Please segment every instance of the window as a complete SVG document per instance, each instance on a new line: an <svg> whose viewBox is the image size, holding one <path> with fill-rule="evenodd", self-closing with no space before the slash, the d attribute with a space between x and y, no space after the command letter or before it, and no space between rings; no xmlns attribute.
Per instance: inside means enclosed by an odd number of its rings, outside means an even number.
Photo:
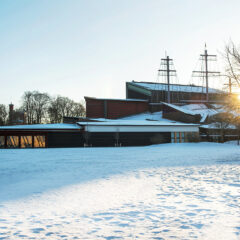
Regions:
<svg viewBox="0 0 240 240"><path fill-rule="evenodd" d="M0 136L0 148L4 148L5 146L5 137L4 136Z"/></svg>
<svg viewBox="0 0 240 240"><path fill-rule="evenodd" d="M176 134L176 143L180 143L180 133L178 131Z"/></svg>
<svg viewBox="0 0 240 240"><path fill-rule="evenodd" d="M185 134L182 132L171 132L171 142L174 143L181 143L185 141Z"/></svg>
<svg viewBox="0 0 240 240"><path fill-rule="evenodd" d="M21 136L21 148L31 148L32 146L32 136Z"/></svg>
<svg viewBox="0 0 240 240"><path fill-rule="evenodd" d="M185 135L183 131L181 134L181 142L184 143L185 141Z"/></svg>
<svg viewBox="0 0 240 240"><path fill-rule="evenodd" d="M17 136L7 136L7 147L10 148L18 148L19 146L19 137Z"/></svg>
<svg viewBox="0 0 240 240"><path fill-rule="evenodd" d="M34 147L38 148L42 148L46 147L46 145L45 136L34 136Z"/></svg>

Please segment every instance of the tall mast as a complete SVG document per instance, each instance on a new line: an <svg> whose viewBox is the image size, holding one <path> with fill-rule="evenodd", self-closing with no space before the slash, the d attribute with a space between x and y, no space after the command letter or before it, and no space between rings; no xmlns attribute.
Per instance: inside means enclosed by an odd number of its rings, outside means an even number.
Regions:
<svg viewBox="0 0 240 240"><path fill-rule="evenodd" d="M220 76L220 72L213 71L209 71L208 68L208 61L216 61L216 55L209 55L207 51L206 45L205 43L205 47L204 54L201 54L200 57L201 57L200 60L204 61L205 65L205 70L201 71L193 71L194 78L195 77L202 77L204 76L206 83L206 100L208 103L209 99L209 77L218 76ZM194 75L196 73L199 75Z"/></svg>
<svg viewBox="0 0 240 240"><path fill-rule="evenodd" d="M232 87L238 86L237 85L237 84L232 82L231 76L230 78L228 75L228 83L223 85L229 86L228 87L229 89L229 93L231 96L232 92Z"/></svg>
<svg viewBox="0 0 240 240"><path fill-rule="evenodd" d="M229 78L229 92L231 95L232 91L232 84L230 76Z"/></svg>
<svg viewBox="0 0 240 240"><path fill-rule="evenodd" d="M167 102L170 103L171 103L170 88L170 75L171 77L170 73L172 72L176 73L176 70L171 70L170 68L170 64L173 60L174 59L170 59L168 55L166 58L161 59L162 63L160 64L165 66L165 68L164 69L160 69L157 71L166 73L167 81Z"/></svg>
<svg viewBox="0 0 240 240"><path fill-rule="evenodd" d="M206 101L208 102L209 99L208 94L208 55L206 47L206 43L205 45L205 48L204 55L202 55L200 56L204 56L205 64L205 72L206 86Z"/></svg>

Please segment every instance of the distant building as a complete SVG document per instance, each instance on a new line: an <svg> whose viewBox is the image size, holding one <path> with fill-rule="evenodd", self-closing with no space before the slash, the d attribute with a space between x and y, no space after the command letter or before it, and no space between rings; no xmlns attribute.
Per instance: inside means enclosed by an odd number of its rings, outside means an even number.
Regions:
<svg viewBox="0 0 240 240"><path fill-rule="evenodd" d="M62 124L49 124L23 125L25 122L25 116L24 112L14 110L13 103L9 107L9 125L20 125L22 126L10 126L0 127L0 148L21 148L62 147L78 147L91 146L95 147L118 146L139 146L164 143L176 143L200 141L220 141L222 130L216 124L212 124L212 117L223 111L222 106L215 103L223 101L227 94L219 90L209 88L209 102L204 101L205 97L204 88L198 86L170 84L171 98L171 103L166 103L167 92L166 85L160 83L132 82L127 82L126 87L127 99L116 99L85 97L86 105L86 118L64 116ZM225 131L224 141L238 139L238 134L233 126Z"/></svg>
<svg viewBox="0 0 240 240"><path fill-rule="evenodd" d="M14 110L14 106L11 102L11 104L9 104L9 114L8 125L21 125L26 124L26 119L25 112L16 110Z"/></svg>

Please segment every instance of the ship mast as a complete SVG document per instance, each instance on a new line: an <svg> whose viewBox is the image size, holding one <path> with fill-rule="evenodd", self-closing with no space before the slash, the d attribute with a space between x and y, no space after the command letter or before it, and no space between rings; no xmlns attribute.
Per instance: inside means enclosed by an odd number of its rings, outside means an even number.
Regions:
<svg viewBox="0 0 240 240"><path fill-rule="evenodd" d="M236 86L237 86L237 84L233 82L232 81L231 77L228 76L228 83L227 84L223 84L227 86L229 90L229 93L231 96L232 92L232 88Z"/></svg>
<svg viewBox="0 0 240 240"><path fill-rule="evenodd" d="M174 70L170 69L170 65L173 65L173 59L170 59L169 56L166 56L166 58L162 58L161 61L161 65L164 66L164 69L160 69L158 70L159 74L161 73L165 73L165 75L162 75L167 77L167 102L170 103L171 103L170 88L170 76L175 76L175 75L171 75L172 71L175 74L176 74L176 70Z"/></svg>
<svg viewBox="0 0 240 240"><path fill-rule="evenodd" d="M200 60L204 62L204 67L205 69L201 71L193 71L193 77L201 77L205 78L206 86L206 102L210 101L209 100L209 77L213 77L220 76L220 72L214 71L209 71L208 66L208 62L211 61L216 61L217 56L216 55L212 55L208 54L207 48L206 47L206 43L205 46L204 54L200 54Z"/></svg>

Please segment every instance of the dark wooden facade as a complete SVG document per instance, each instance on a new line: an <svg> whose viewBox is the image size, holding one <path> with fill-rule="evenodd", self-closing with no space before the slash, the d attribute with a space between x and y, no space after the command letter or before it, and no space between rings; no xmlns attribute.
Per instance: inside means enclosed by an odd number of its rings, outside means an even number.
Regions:
<svg viewBox="0 0 240 240"><path fill-rule="evenodd" d="M0 130L0 136L1 140L0 148L39 148L44 147L48 148L69 147L84 147L84 139L83 134L80 130L58 129L43 129L39 130L29 129L30 130L23 129L19 130L19 129L11 129L6 130ZM42 143L39 143L39 139L41 139ZM26 139L29 142L26 145Z"/></svg>
<svg viewBox="0 0 240 240"><path fill-rule="evenodd" d="M169 132L158 132L160 133L154 132L121 132L117 133L113 132L97 132L93 133L90 133L88 137L88 141L87 142L89 146L98 147L102 147L106 146L110 147L117 146L143 146L155 144L166 143L170 143L171 141L171 133Z"/></svg>
<svg viewBox="0 0 240 240"><path fill-rule="evenodd" d="M89 118L100 118L115 119L127 116L145 112L149 110L149 106L147 101L143 100L139 100L127 99L126 100L122 99L99 99L95 98L85 97L86 105L86 117Z"/></svg>
<svg viewBox="0 0 240 240"><path fill-rule="evenodd" d="M63 130L65 131L54 130L56 131L42 130L37 131L31 130L18 130L15 129L11 130L0 130L0 136L5 140L3 145L0 144L0 148L42 148L40 147L49 148L56 148L79 147L89 146L96 147L103 147L126 146L142 146L154 144L167 143L171 143L171 133L166 132L162 133L148 132L123 132L119 133L113 132L97 132L85 133L81 131L75 131L77 130L69 131ZM40 136L44 138L44 143L42 146L36 145L35 137L36 138ZM30 138L30 145L27 146L22 144L22 140L26 137ZM14 136L16 145L9 145L7 141Z"/></svg>

